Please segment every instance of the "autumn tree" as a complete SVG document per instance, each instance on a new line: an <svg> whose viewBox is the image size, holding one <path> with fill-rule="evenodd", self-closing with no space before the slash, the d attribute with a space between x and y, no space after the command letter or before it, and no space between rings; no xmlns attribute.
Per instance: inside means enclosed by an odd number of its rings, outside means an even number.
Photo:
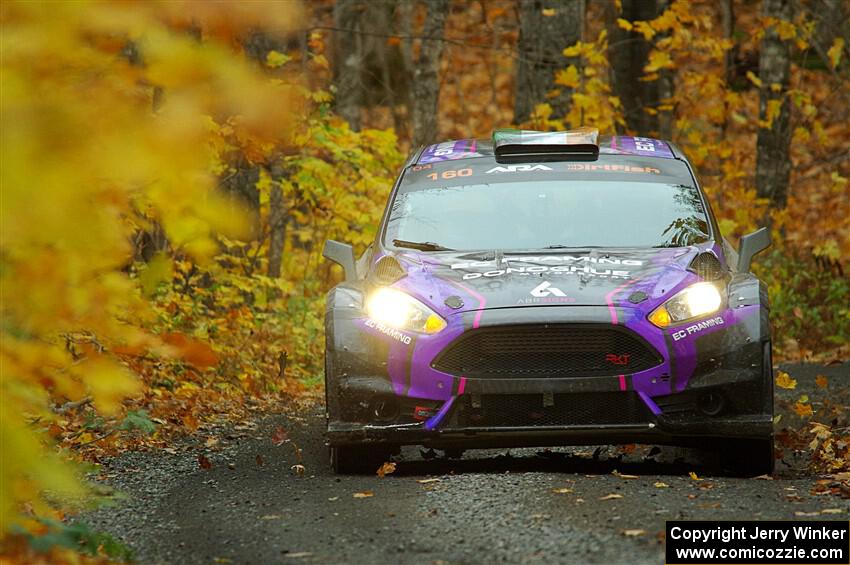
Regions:
<svg viewBox="0 0 850 565"><path fill-rule="evenodd" d="M762 16L769 21L760 45L759 72L760 89L759 96L759 127L757 141L756 180L757 196L769 199L772 207L783 208L787 203L791 164L789 150L791 139L791 104L788 94L791 60L789 35L785 35L792 16L791 0L763 0Z"/></svg>
<svg viewBox="0 0 850 565"><path fill-rule="evenodd" d="M412 96L413 102L412 123L413 131L412 140L414 146L437 141L438 109L440 86L439 68L444 46L444 28L449 9L449 0L421 0L426 8L425 21L422 33L418 57L412 65L413 70L413 89Z"/></svg>
<svg viewBox="0 0 850 565"><path fill-rule="evenodd" d="M580 73L579 58L564 56L563 50L581 40L584 28L585 0L529 0L518 3L519 34L517 48L516 77L514 111L514 122L521 123L528 121L536 105L547 102L552 110L552 119L563 119L569 112L573 89L565 84L555 84L556 73L572 65L576 66L575 73Z"/></svg>
<svg viewBox="0 0 850 565"><path fill-rule="evenodd" d="M669 4L668 0L622 0L620 13L613 2L605 3L605 21L609 36L608 57L611 67L611 79L613 91L621 102L627 129L640 135L658 134L662 137L672 137L670 109L662 109L659 117L659 107L673 96L673 74L668 70L663 69L649 70L652 76L646 77L646 70L652 45L650 41L656 34L647 23L662 14ZM631 22L644 22L640 27L632 27Z"/></svg>

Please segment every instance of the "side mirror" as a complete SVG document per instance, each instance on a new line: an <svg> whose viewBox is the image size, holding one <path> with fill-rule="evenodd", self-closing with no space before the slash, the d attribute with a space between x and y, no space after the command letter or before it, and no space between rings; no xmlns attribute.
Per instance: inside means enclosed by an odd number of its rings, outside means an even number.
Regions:
<svg viewBox="0 0 850 565"><path fill-rule="evenodd" d="M749 272L753 257L770 246L771 242L770 233L768 228L762 228L758 230L742 237L739 246L739 254L737 268L738 272Z"/></svg>
<svg viewBox="0 0 850 565"><path fill-rule="evenodd" d="M343 268L346 281L352 281L356 280L356 272L354 252L351 245L332 240L327 240L324 245L323 254L325 258L338 264Z"/></svg>

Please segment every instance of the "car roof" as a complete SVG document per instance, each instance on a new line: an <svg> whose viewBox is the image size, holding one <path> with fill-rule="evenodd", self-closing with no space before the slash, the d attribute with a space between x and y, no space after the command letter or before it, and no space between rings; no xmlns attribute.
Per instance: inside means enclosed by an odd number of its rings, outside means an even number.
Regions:
<svg viewBox="0 0 850 565"><path fill-rule="evenodd" d="M408 164L415 165L479 158L495 158L494 146L491 139L470 139L450 140L426 146L414 154ZM670 142L653 138L632 136L600 136L598 143L600 155L618 155L648 157L685 160L680 151Z"/></svg>

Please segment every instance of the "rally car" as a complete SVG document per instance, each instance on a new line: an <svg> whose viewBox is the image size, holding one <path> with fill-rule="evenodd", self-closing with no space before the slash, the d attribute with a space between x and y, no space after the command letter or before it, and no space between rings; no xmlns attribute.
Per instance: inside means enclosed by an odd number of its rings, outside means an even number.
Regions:
<svg viewBox="0 0 850 565"><path fill-rule="evenodd" d="M631 136L599 137L595 129L553 133L499 130L491 138L450 141L418 149L407 161L392 190L375 242L356 260L350 245L326 241L324 256L344 267L345 278L327 296L325 373L328 443L335 472L372 472L403 445L421 445L455 454L469 448L635 443L712 447L726 456L734 471L754 475L772 472L774 463L771 341L766 287L750 271L751 258L771 243L765 228L743 237L737 251L721 236L715 217L688 160L672 142Z"/></svg>

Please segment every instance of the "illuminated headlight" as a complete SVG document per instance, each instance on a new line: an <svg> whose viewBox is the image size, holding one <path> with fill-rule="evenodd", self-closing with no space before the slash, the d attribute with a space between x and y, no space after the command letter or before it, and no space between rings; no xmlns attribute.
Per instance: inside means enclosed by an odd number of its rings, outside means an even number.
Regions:
<svg viewBox="0 0 850 565"><path fill-rule="evenodd" d="M661 328L711 314L718 311L722 303L722 296L716 285L709 282L701 282L692 285L679 292L672 298L654 310L648 317L649 321Z"/></svg>
<svg viewBox="0 0 850 565"><path fill-rule="evenodd" d="M381 287L368 297L366 304L366 312L374 320L393 328L431 334L437 333L446 327L446 321L421 302L405 293L388 287Z"/></svg>

